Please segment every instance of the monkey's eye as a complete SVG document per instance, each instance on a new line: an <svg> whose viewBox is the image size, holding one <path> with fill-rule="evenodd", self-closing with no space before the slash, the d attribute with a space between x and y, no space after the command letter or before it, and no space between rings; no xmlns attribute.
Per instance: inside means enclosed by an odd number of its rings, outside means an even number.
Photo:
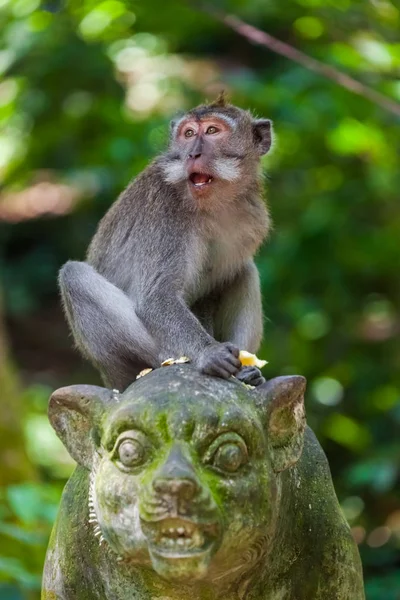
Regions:
<svg viewBox="0 0 400 600"><path fill-rule="evenodd" d="M237 434L232 432L220 435L211 445L206 454L205 461L206 462L219 471L226 473L235 473L244 465L248 462L248 454L247 447L243 439Z"/></svg>
<svg viewBox="0 0 400 600"><path fill-rule="evenodd" d="M140 432L133 432L126 432L120 436L115 445L113 452L113 457L119 467L123 470L129 470L143 465L146 461L148 457L148 441L147 443L144 435Z"/></svg>
<svg viewBox="0 0 400 600"><path fill-rule="evenodd" d="M207 134L214 134L218 132L219 131L215 126L211 126L207 128L206 133Z"/></svg>
<svg viewBox="0 0 400 600"><path fill-rule="evenodd" d="M188 138L192 137L194 134L195 133L193 129L187 129L184 134L185 137Z"/></svg>

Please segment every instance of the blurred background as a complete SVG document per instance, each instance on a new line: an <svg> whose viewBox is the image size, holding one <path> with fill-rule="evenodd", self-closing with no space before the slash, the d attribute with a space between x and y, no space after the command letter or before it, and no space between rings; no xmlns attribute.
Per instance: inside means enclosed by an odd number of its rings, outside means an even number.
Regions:
<svg viewBox="0 0 400 600"><path fill-rule="evenodd" d="M307 416L328 456L339 500L361 551L368 600L400 600L400 401L399 392L400 354L400 197L400 118L391 110L352 92L266 48L254 45L211 15L182 0L119 1L0 0L0 557L0 599L5 600L38 600L45 549L63 487L74 466L50 427L46 415L48 396L54 388L74 383L99 383L98 375L75 353L60 307L56 281L58 268L69 258L82 259L99 220L124 186L165 146L168 120L175 112L212 98L224 87L236 104L273 119L278 142L271 156L265 158L267 198L276 228L258 257L266 315L264 344L258 356L268 360L265 377L298 373L308 377ZM388 0L233 0L217 3L220 9L236 16L349 75L400 104L400 6Z"/></svg>

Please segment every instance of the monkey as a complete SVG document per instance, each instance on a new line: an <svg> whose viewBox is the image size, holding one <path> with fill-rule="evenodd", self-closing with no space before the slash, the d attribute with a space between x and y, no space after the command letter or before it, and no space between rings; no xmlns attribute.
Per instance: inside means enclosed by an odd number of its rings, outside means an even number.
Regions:
<svg viewBox="0 0 400 600"><path fill-rule="evenodd" d="M126 188L101 220L89 246L86 262L69 261L60 269L59 282L64 310L77 346L99 371L106 385L122 390L132 383L143 368L156 368L166 358L186 355L202 373L227 379L233 375L246 383L258 386L266 381L256 367L242 367L239 357L239 348L255 353L262 341L263 321L259 275L253 258L270 229L269 211L262 197L260 157L270 151L272 140L272 124L270 119L254 119L250 112L230 104L223 94L214 101L200 105L171 121L169 147L151 162Z"/></svg>

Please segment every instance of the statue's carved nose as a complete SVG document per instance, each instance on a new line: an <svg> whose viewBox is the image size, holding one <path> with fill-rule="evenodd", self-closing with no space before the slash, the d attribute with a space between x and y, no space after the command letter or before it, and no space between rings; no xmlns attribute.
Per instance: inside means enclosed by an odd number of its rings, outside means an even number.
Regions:
<svg viewBox="0 0 400 600"><path fill-rule="evenodd" d="M196 482L189 479L178 479L174 478L156 477L153 482L153 487L156 493L163 495L169 495L178 497L187 500L191 500L198 491Z"/></svg>
<svg viewBox="0 0 400 600"><path fill-rule="evenodd" d="M184 503L193 499L200 490L200 484L197 479L194 469L181 444L175 444L171 449L169 454L166 460L154 477L152 484L154 491L158 494L164 496L169 496L176 506L180 506L182 501Z"/></svg>

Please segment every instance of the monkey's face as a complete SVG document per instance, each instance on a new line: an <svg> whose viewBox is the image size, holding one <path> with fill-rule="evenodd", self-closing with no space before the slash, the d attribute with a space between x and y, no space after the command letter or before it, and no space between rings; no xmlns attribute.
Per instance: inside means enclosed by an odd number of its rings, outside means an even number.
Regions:
<svg viewBox="0 0 400 600"><path fill-rule="evenodd" d="M177 122L172 123L170 152L166 155L163 164L163 169L168 183L183 184L194 199L205 199L220 195L221 191L227 189L234 195L242 190L250 176L254 179L260 156L269 150L271 143L271 123L267 120L254 120L249 113L232 106L218 107L208 106L195 109L184 116Z"/></svg>
<svg viewBox="0 0 400 600"><path fill-rule="evenodd" d="M218 115L197 119L192 118L184 119L179 125L176 135L176 143L180 147L182 162L186 166L187 184L192 194L196 196L210 193L212 187L222 181L233 184L241 175L240 155L231 148L234 124Z"/></svg>

